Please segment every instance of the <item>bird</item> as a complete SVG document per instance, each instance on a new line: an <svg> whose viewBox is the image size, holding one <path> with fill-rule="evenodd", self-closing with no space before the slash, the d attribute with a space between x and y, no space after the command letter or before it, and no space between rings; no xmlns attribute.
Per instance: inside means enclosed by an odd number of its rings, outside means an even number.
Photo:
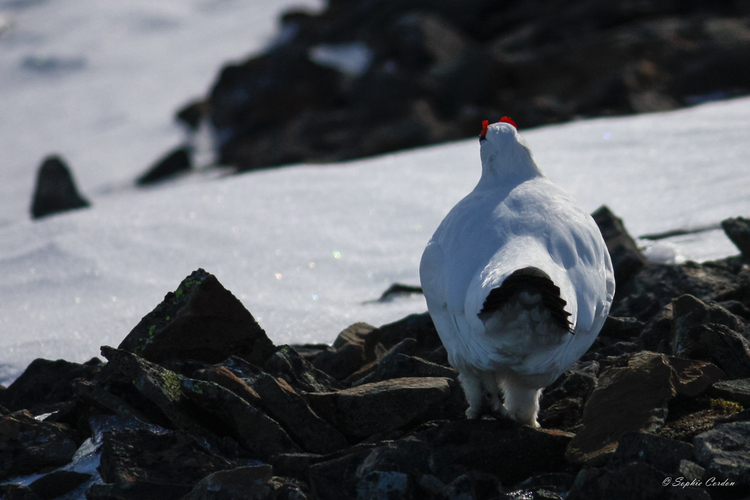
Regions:
<svg viewBox="0 0 750 500"><path fill-rule="evenodd" d="M477 419L488 413L539 429L538 417L542 390L551 384L583 355L596 339L609 313L615 290L613 266L602 234L592 217L569 195L550 181L537 165L530 149L511 118L505 117L492 125L485 119L480 136L481 176L474 189L453 207L438 227L422 253L419 274L429 313L447 353L449 364L459 372L458 379L468 402L467 419Z"/></svg>

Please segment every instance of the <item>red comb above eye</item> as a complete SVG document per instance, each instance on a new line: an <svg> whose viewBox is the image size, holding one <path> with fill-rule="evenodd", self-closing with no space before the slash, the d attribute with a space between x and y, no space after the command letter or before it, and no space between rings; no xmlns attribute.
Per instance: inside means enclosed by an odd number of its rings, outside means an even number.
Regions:
<svg viewBox="0 0 750 500"><path fill-rule="evenodd" d="M480 138L484 138L486 135L488 129L489 123L489 121L488 120L484 120L482 123L483 128L480 134Z"/></svg>
<svg viewBox="0 0 750 500"><path fill-rule="evenodd" d="M508 123L512 125L517 129L518 128L516 124L510 117L506 116L505 116L501 118L499 122L504 122Z"/></svg>

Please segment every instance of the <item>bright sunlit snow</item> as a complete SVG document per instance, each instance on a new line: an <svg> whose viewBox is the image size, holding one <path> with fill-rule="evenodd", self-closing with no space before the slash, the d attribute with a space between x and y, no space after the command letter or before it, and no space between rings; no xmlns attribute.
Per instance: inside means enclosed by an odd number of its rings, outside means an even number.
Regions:
<svg viewBox="0 0 750 500"><path fill-rule="evenodd" d="M129 2L102 7L92 0L36 2L22 9L19 2L0 1L0 15L9 27L0 36L0 95L4 107L0 128L0 208L0 384L12 381L36 357L84 361L99 354L100 344L117 346L130 330L193 270L201 267L212 273L253 313L275 343L331 342L344 327L359 320L378 325L427 310L421 295L372 304L393 282L418 285L418 263L424 246L447 210L474 187L480 173L477 139L335 165L308 165L225 177L204 173L143 191L131 187L133 179L153 160L180 140L179 130L171 122L175 108L206 91L221 64L271 42L281 2L236 2L232 0ZM716 228L726 216L750 216L750 99L744 98L667 113L585 121L522 131L545 173L590 211L608 204L634 236L680 229ZM68 160L82 191L93 207L31 222L28 214L35 171L45 154L59 152ZM714 259L738 253L720 229L660 241L648 253L661 259Z"/></svg>

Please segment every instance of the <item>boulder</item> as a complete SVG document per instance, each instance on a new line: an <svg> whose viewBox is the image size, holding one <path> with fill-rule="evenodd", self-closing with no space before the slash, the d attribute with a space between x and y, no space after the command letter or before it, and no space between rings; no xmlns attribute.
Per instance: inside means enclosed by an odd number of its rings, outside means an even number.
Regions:
<svg viewBox="0 0 750 500"><path fill-rule="evenodd" d="M73 491L88 481L93 477L91 474L59 469L43 476L30 484L29 488L43 500L51 500Z"/></svg>
<svg viewBox="0 0 750 500"><path fill-rule="evenodd" d="M106 483L120 484L135 483L175 485L192 488L203 478L214 472L236 468L237 464L204 447L197 439L183 432L156 433L149 430L106 431L102 437L101 460L99 469L102 479Z"/></svg>
<svg viewBox="0 0 750 500"><path fill-rule="evenodd" d="M23 409L33 410L72 399L75 394L75 386L74 381L79 378L91 379L100 371L102 363L98 358L94 358L86 363L80 364L62 360L53 361L39 358L33 361L19 377L5 390L0 393L0 404L12 411Z"/></svg>
<svg viewBox="0 0 750 500"><path fill-rule="evenodd" d="M718 381L711 386L710 393L713 397L721 398L725 400L737 402L744 407L750 409L750 378L743 379Z"/></svg>
<svg viewBox="0 0 750 500"><path fill-rule="evenodd" d="M65 424L51 423L35 419L27 410L21 410L5 416L0 419L0 481L15 476L25 475L37 472L46 471L66 464L71 461L77 449L81 439L77 432Z"/></svg>
<svg viewBox="0 0 750 500"><path fill-rule="evenodd" d="M43 162L38 172L31 210L32 218L36 219L57 213L79 208L87 207L91 204L80 195L76 187L71 171L64 161L59 156L49 156Z"/></svg>
<svg viewBox="0 0 750 500"><path fill-rule="evenodd" d="M330 422L341 432L350 439L358 441L378 433L400 428L412 422L429 409L434 404L449 397L451 392L450 379L436 378L406 378L383 381L328 393L308 393L305 397L315 412Z"/></svg>
<svg viewBox="0 0 750 500"><path fill-rule="evenodd" d="M713 429L695 437L694 441L696 461L705 468L703 478L704 484L719 496L725 498L743 498L750 494L750 422L734 422L718 425Z"/></svg>
<svg viewBox="0 0 750 500"><path fill-rule="evenodd" d="M654 433L665 424L669 401L679 393L694 396L700 393L724 376L723 372L709 363L668 357L663 355L644 351L629 357L624 366L614 366L602 371L597 386L585 404L581 424L566 453L566 458L570 463L598 466L604 465L618 446L619 439L627 432Z"/></svg>
<svg viewBox="0 0 750 500"><path fill-rule="evenodd" d="M737 247L740 251L744 260L750 260L750 220L741 217L724 219L721 224L725 232L730 239Z"/></svg>
<svg viewBox="0 0 750 500"><path fill-rule="evenodd" d="M136 185L141 186L145 186L169 179L189 170L192 169L191 152L189 147L182 146L173 150L155 162L156 163L143 174L137 178Z"/></svg>
<svg viewBox="0 0 750 500"><path fill-rule="evenodd" d="M176 291L167 294L162 302L151 312L145 316L120 344L119 349L134 353L151 362L158 363L171 359L193 359L215 364L232 355L238 356L253 364L262 365L274 351L274 346L253 317L235 297L220 284L216 277L199 268L182 281Z"/></svg>
<svg viewBox="0 0 750 500"><path fill-rule="evenodd" d="M278 422L234 393L215 383L191 379L181 379L181 390L194 405L201 410L203 414L194 415L204 428L217 435L230 437L235 440L255 458L266 459L273 454L299 451L298 447Z"/></svg>
<svg viewBox="0 0 750 500"><path fill-rule="evenodd" d="M283 380L296 390L304 392L327 392L343 388L342 384L326 373L316 368L289 346L279 346L276 351L266 361L262 366L263 370L277 378Z"/></svg>
<svg viewBox="0 0 750 500"><path fill-rule="evenodd" d="M181 500L275 500L276 498L271 482L272 474L272 466L264 465L241 467L233 469L211 473L199 482L188 495L184 496Z"/></svg>
<svg viewBox="0 0 750 500"><path fill-rule="evenodd" d="M621 219L617 218L607 206L602 206L591 215L599 227L610 254L615 272L615 280L617 284L617 291L622 293L629 281L647 262L633 239L626 230Z"/></svg>
<svg viewBox="0 0 750 500"><path fill-rule="evenodd" d="M346 438L329 423L318 416L301 396L297 394L291 386L282 379L277 378L237 358L231 358L223 364L258 396L257 404L271 417L282 424L293 439L309 452L325 454L339 450L347 446Z"/></svg>

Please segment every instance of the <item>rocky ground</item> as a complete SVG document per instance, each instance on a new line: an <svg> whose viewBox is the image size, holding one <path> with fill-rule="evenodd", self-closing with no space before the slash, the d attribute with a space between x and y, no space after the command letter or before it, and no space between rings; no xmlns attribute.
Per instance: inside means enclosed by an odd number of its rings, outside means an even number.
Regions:
<svg viewBox="0 0 750 500"><path fill-rule="evenodd" d="M750 220L732 218L722 224L743 255L714 262L671 265L646 262L616 217L603 207L595 215L613 256L618 282L616 302L599 338L584 357L543 393L540 431L487 417L474 422L464 419L465 399L428 314L418 314L379 328L359 322L344 330L332 345L274 346L246 308L210 274L200 269L190 275L135 327L118 348L102 346L102 356L83 364L37 359L10 387L0 390L0 493L6 500L69 498L106 499L295 499L674 499L747 498L750 494L750 409L750 348ZM29 487L6 481L37 473Z"/></svg>
<svg viewBox="0 0 750 500"><path fill-rule="evenodd" d="M327 161L355 158L477 135L477 123L510 115L523 128L587 117L659 111L750 93L750 9L747 2L725 0L712 2L563 0L552 2L500 2L493 0L399 0L330 0L321 13L288 12L283 18L278 42L260 55L223 68L207 98L187 106L178 113L179 120L195 128L204 120L212 124L219 142L220 162L243 170L291 163Z"/></svg>

